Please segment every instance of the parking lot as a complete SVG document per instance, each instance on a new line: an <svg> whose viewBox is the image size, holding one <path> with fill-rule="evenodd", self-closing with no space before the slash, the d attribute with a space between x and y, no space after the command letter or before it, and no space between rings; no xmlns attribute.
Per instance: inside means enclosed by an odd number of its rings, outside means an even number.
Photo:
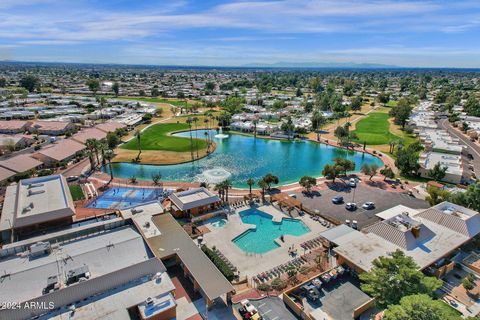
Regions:
<svg viewBox="0 0 480 320"><path fill-rule="evenodd" d="M275 297L268 297L258 300L250 300L250 303L257 308L258 311L264 320L295 320L297 319L292 313L285 305L282 299ZM241 304L236 304L238 305L234 305L234 308L239 308Z"/></svg>
<svg viewBox="0 0 480 320"><path fill-rule="evenodd" d="M333 218L342 222L346 220L357 220L359 229L379 221L375 214L400 204L416 209L430 208L429 204L425 201L400 192L389 192L384 190L363 185L361 181L355 189L342 184L336 184L339 190L330 189L324 190L307 195L300 192L296 193L297 199L301 201L304 207L312 211L318 210L322 215ZM348 211L345 207L346 202L355 202L359 208L354 211ZM375 208L371 210L366 210L361 207L367 201L375 202ZM331 199L336 196L343 196L345 202L341 204L334 204Z"/></svg>

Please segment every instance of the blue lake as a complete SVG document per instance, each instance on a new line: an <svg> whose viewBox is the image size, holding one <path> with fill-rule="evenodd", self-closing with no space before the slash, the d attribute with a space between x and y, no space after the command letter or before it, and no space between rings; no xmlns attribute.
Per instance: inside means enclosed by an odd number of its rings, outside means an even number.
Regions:
<svg viewBox="0 0 480 320"><path fill-rule="evenodd" d="M178 181L189 182L206 180L212 183L215 178L228 174L235 187L247 188L246 179L251 178L257 179L270 172L279 177L281 184L297 182L303 175L320 176L324 166L333 163L335 158L341 157L353 160L356 164L355 171L359 172L362 164L366 163L370 164L375 163L382 167L381 160L371 155L347 150L309 141L284 141L265 139L229 133L229 137L224 139L213 138L217 146L215 151L208 156L194 162L175 165L147 165L128 163L116 163L112 164L115 177L126 178L135 176L139 179L150 180L153 174L160 173L163 181ZM189 132L176 133L175 136L189 137ZM205 130L199 130L197 134L199 138L205 136ZM212 130L208 132L212 137L217 133ZM104 171L109 172L107 166Z"/></svg>

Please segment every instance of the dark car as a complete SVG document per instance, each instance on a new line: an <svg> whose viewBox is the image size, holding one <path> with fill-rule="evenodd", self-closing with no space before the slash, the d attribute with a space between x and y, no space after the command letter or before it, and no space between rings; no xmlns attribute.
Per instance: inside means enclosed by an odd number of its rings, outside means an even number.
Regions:
<svg viewBox="0 0 480 320"><path fill-rule="evenodd" d="M340 204L344 202L344 200L342 196L337 196L333 198L332 197L332 202L335 204Z"/></svg>
<svg viewBox="0 0 480 320"><path fill-rule="evenodd" d="M474 160L474 158L472 154L468 154L467 156L469 160Z"/></svg>

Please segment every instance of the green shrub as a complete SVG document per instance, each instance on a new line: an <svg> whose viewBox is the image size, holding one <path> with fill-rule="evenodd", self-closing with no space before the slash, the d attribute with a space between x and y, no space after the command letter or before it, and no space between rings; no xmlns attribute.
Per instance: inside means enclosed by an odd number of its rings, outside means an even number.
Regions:
<svg viewBox="0 0 480 320"><path fill-rule="evenodd" d="M278 291L280 291L286 288L287 287L287 283L286 281L281 279L282 278L276 277L271 283L272 288Z"/></svg>
<svg viewBox="0 0 480 320"><path fill-rule="evenodd" d="M257 289L261 291L267 292L271 290L271 286L270 285L265 283L262 283L258 285Z"/></svg>
<svg viewBox="0 0 480 320"><path fill-rule="evenodd" d="M208 248L206 245L202 246L202 250L207 256L215 265L226 278L227 280L232 281L234 278L234 274L230 267L213 251Z"/></svg>

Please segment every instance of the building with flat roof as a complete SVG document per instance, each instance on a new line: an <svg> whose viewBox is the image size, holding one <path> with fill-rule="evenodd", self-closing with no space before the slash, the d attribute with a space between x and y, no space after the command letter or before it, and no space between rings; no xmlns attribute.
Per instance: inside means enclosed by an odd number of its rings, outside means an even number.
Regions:
<svg viewBox="0 0 480 320"><path fill-rule="evenodd" d="M88 139L102 140L102 139L106 138L107 134L105 131L100 130L96 128L86 128L88 129L84 129L77 133L70 138L80 143L85 144Z"/></svg>
<svg viewBox="0 0 480 320"><path fill-rule="evenodd" d="M372 261L381 256L387 256L392 252L400 250L414 259L421 270L434 265L439 268L441 262L458 248L480 233L480 214L470 209L447 202L444 202L435 206L417 213L399 213L364 229L360 232L343 225L338 226L322 233L321 236L330 241L334 246L334 250L338 256L338 262L347 264L358 271L369 271L372 267Z"/></svg>
<svg viewBox="0 0 480 320"><path fill-rule="evenodd" d="M36 133L46 135L63 135L69 132L76 130L76 126L74 123L67 121L37 121L29 127L29 132Z"/></svg>
<svg viewBox="0 0 480 320"><path fill-rule="evenodd" d="M0 231L2 234L2 239L8 239L12 237L14 232L24 232L38 229L44 226L55 224L55 225L70 222L75 214L75 210L72 198L65 178L61 175L52 175L41 177L21 180L16 184L7 187L4 204L0 221Z"/></svg>
<svg viewBox="0 0 480 320"><path fill-rule="evenodd" d="M7 134L18 133L22 133L26 132L31 124L32 123L28 121L16 120L0 120L0 133Z"/></svg>
<svg viewBox="0 0 480 320"><path fill-rule="evenodd" d="M443 167L447 168L445 176L442 180L448 182L457 184L461 183L464 179L468 179L468 170L466 169L462 155L442 153L436 152L424 152L420 154L419 161L420 167L419 172L422 177L428 177L428 171L433 168L438 163Z"/></svg>
<svg viewBox="0 0 480 320"><path fill-rule="evenodd" d="M98 124L94 127L96 128L107 133L111 132L115 132L118 129L123 129L127 127L125 124L115 121L111 121L99 124Z"/></svg>
<svg viewBox="0 0 480 320"><path fill-rule="evenodd" d="M73 229L59 237L42 242L24 243L14 248L0 250L0 270L2 270L2 280L0 284L0 301L16 301L23 307L24 302L35 303L40 306L33 309L21 308L14 310L0 310L0 319L28 319L35 316L41 319L131 319L131 316L142 319L172 319L176 317L175 287L170 279L162 262L153 256L146 246L141 236L131 225L125 224L120 220L107 222L100 226L78 232Z"/></svg>
<svg viewBox="0 0 480 320"><path fill-rule="evenodd" d="M66 162L72 159L76 156L82 153L87 147L83 144L75 141L71 139L63 139L59 141L46 147L41 149L31 156L48 165L62 162Z"/></svg>
<svg viewBox="0 0 480 320"><path fill-rule="evenodd" d="M172 202L171 213L176 217L193 216L197 216L212 210L216 208L221 202L220 198L205 188L193 188L186 191L177 192L170 195L169 198Z"/></svg>
<svg viewBox="0 0 480 320"><path fill-rule="evenodd" d="M229 296L234 290L233 286L217 268L213 263L194 242L178 222L174 219L172 215L165 213L163 207L158 203L151 203L120 211L122 215L125 219L131 219L144 238L153 254L168 265L180 265L183 270L184 276L192 282L194 290L200 293L205 300L207 305L211 307L217 299L222 299L224 302L229 300Z"/></svg>
<svg viewBox="0 0 480 320"><path fill-rule="evenodd" d="M21 173L26 172L30 170L40 168L44 163L32 157L28 154L21 154L16 156L11 157L5 160L0 160L0 167L8 169L17 173Z"/></svg>
<svg viewBox="0 0 480 320"><path fill-rule="evenodd" d="M205 188L194 188L186 191L177 192L173 193L168 197L172 203L171 212L176 217L194 216L198 216L202 214L212 210L216 208L221 202L220 198Z"/></svg>
<svg viewBox="0 0 480 320"><path fill-rule="evenodd" d="M25 148L33 144L35 141L33 137L21 134L8 135L6 134L0 134L0 150L5 151L20 150Z"/></svg>

